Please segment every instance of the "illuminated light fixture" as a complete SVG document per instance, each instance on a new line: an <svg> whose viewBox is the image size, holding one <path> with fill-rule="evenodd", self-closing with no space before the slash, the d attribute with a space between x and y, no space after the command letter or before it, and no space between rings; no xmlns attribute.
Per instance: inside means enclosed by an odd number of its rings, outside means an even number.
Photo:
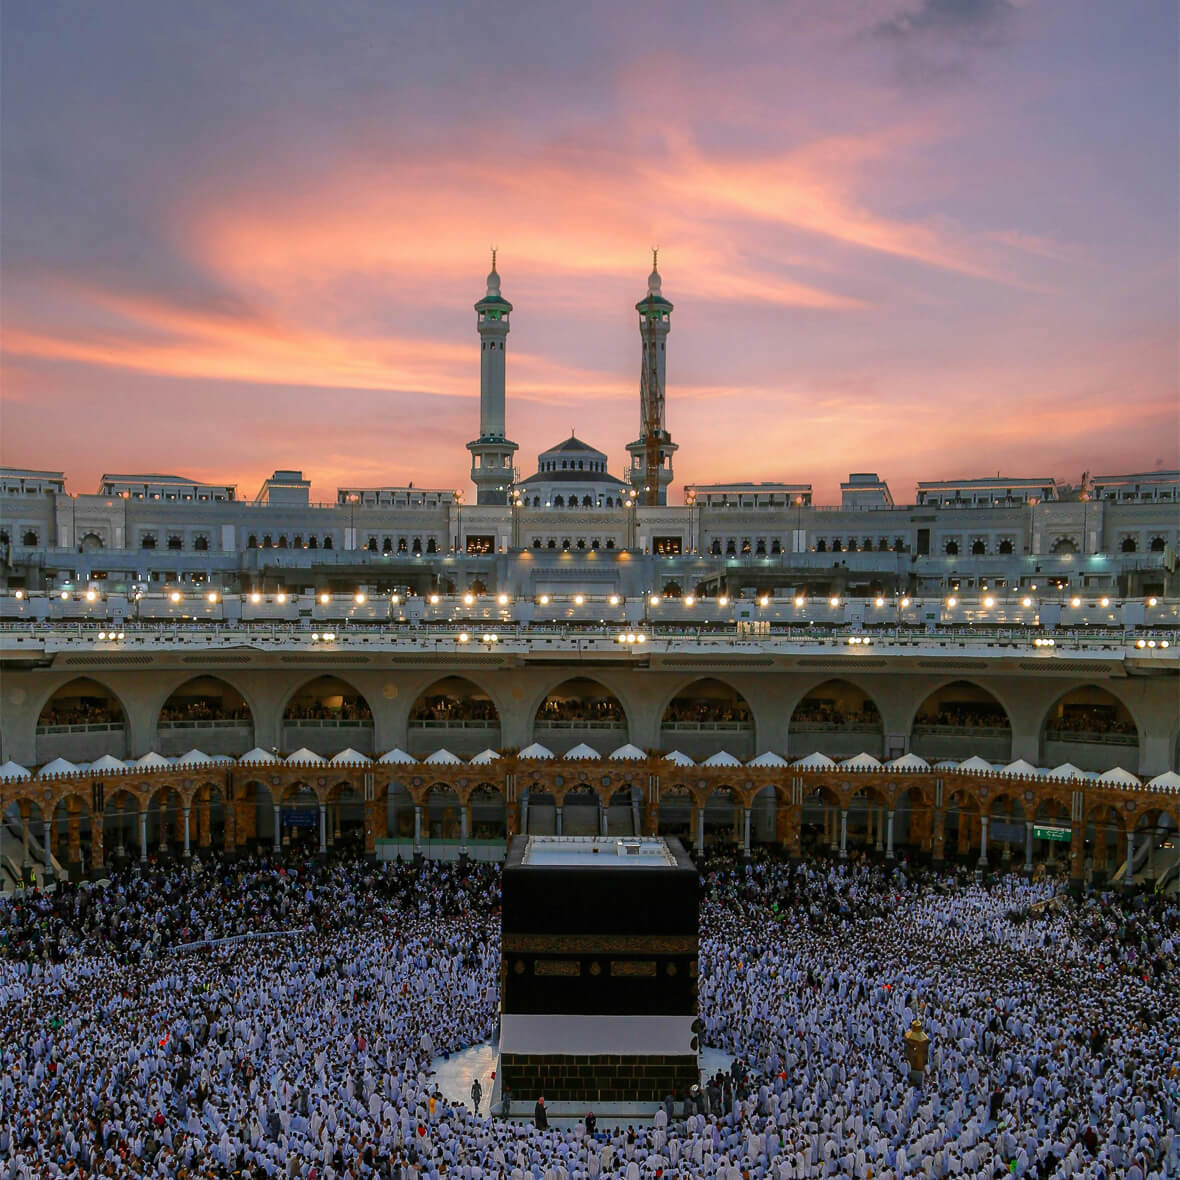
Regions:
<svg viewBox="0 0 1180 1180"><path fill-rule="evenodd" d="M609 602L611 606L617 606L620 600L618 594L612 594L609 598Z"/></svg>
<svg viewBox="0 0 1180 1180"><path fill-rule="evenodd" d="M838 596L834 596L829 599L829 603L830 607L835 608L839 606L840 600Z"/></svg>
<svg viewBox="0 0 1180 1180"><path fill-rule="evenodd" d="M948 608L954 608L957 604L957 600L953 595L946 600L946 604Z"/></svg>
<svg viewBox="0 0 1180 1180"><path fill-rule="evenodd" d="M995 599L991 596L986 596L983 601L984 606L989 609L993 608L995 605Z"/></svg>
<svg viewBox="0 0 1180 1180"><path fill-rule="evenodd" d="M465 593L463 596L463 601L464 605L468 606L472 606L474 602L474 596L470 593Z"/></svg>
<svg viewBox="0 0 1180 1180"><path fill-rule="evenodd" d="M92 589L88 589L85 596L88 602L93 602L98 598L97 592Z"/></svg>
<svg viewBox="0 0 1180 1180"><path fill-rule="evenodd" d="M862 640L863 645L867 646L872 644L872 639L866 636Z"/></svg>
<svg viewBox="0 0 1180 1180"><path fill-rule="evenodd" d="M684 603L686 607L692 607L695 603L695 598L693 595L689 595L684 598Z"/></svg>
<svg viewBox="0 0 1180 1180"><path fill-rule="evenodd" d="M277 603L281 604L285 604L287 600L287 596L285 592L280 591L276 595L276 599Z"/></svg>
<svg viewBox="0 0 1180 1180"><path fill-rule="evenodd" d="M650 598L650 605L654 607L660 605L661 601L661 597L657 594L653 594Z"/></svg>
<svg viewBox="0 0 1180 1180"><path fill-rule="evenodd" d="M125 637L125 632L119 631L116 637L119 640L123 640Z"/></svg>
<svg viewBox="0 0 1180 1180"><path fill-rule="evenodd" d="M579 606L583 605L585 600L583 595L579 594L574 596L574 603Z"/></svg>
<svg viewBox="0 0 1180 1180"><path fill-rule="evenodd" d="M63 589L60 593L61 600L66 601L70 599L70 594L69 590Z"/></svg>
<svg viewBox="0 0 1180 1180"><path fill-rule="evenodd" d="M1029 597L1025 596L1027 597L1022 598L1021 603L1024 608L1031 608L1033 604L1033 600Z"/></svg>
<svg viewBox="0 0 1180 1180"><path fill-rule="evenodd" d="M98 634L98 638L100 641L106 639L106 632L101 630Z"/></svg>
<svg viewBox="0 0 1180 1180"><path fill-rule="evenodd" d="M497 601L499 605L504 606L509 603L509 596L505 593L500 593L497 597Z"/></svg>
<svg viewBox="0 0 1180 1180"><path fill-rule="evenodd" d="M644 644L646 641L646 635L643 633L637 633L636 638L636 642L639 644Z"/></svg>
<svg viewBox="0 0 1180 1180"><path fill-rule="evenodd" d="M15 593L15 597L19 600L24 599L24 594L23 590L18 589Z"/></svg>
<svg viewBox="0 0 1180 1180"><path fill-rule="evenodd" d="M330 601L330 594L326 592L320 594L319 601L321 605L328 605Z"/></svg>
<svg viewBox="0 0 1180 1180"><path fill-rule="evenodd" d="M1170 645L1168 640L1160 640L1159 646L1163 649L1167 649Z"/></svg>
<svg viewBox="0 0 1180 1180"><path fill-rule="evenodd" d="M620 645L626 643L627 637L625 633L619 633L617 636L617 641Z"/></svg>
<svg viewBox="0 0 1180 1180"><path fill-rule="evenodd" d="M431 594L428 600L431 605L437 605L440 600L439 595L435 594Z"/></svg>
<svg viewBox="0 0 1180 1180"><path fill-rule="evenodd" d="M874 601L875 606L879 608L884 606L884 598L880 596L877 596Z"/></svg>
<svg viewBox="0 0 1180 1180"><path fill-rule="evenodd" d="M468 632L464 631L459 633L458 638L458 642L463 643L467 643L470 637Z"/></svg>
<svg viewBox="0 0 1180 1180"><path fill-rule="evenodd" d="M760 607L767 607L770 601L769 596L763 595L758 599Z"/></svg>
<svg viewBox="0 0 1180 1180"><path fill-rule="evenodd" d="M170 601L175 604L181 602L181 595L179 591L172 591L169 595Z"/></svg>
<svg viewBox="0 0 1180 1180"><path fill-rule="evenodd" d="M729 599L727 595L721 595L718 599L718 604L722 607L726 607L729 603Z"/></svg>
<svg viewBox="0 0 1180 1180"><path fill-rule="evenodd" d="M627 633L627 642L630 644L634 644L636 641L636 637L635 633Z"/></svg>
<svg viewBox="0 0 1180 1180"><path fill-rule="evenodd" d="M1037 590L1037 585L1035 584L1031 584L1030 588L1033 592Z"/></svg>
<svg viewBox="0 0 1180 1180"><path fill-rule="evenodd" d="M1109 606L1110 602L1109 597L1103 596L1100 601L1100 605L1105 608Z"/></svg>
<svg viewBox="0 0 1180 1180"><path fill-rule="evenodd" d="M399 604L401 600L398 594L395 593L391 595L390 600L391 604L395 605Z"/></svg>
<svg viewBox="0 0 1180 1180"><path fill-rule="evenodd" d="M547 594L542 594L539 598L539 604L543 606L548 605L550 601L550 596Z"/></svg>
<svg viewBox="0 0 1180 1180"><path fill-rule="evenodd" d="M261 602L262 598L261 594L257 591L250 593L250 603L257 604Z"/></svg>
<svg viewBox="0 0 1180 1180"><path fill-rule="evenodd" d="M1149 640L1147 644L1148 648L1154 649L1157 645L1155 640Z"/></svg>
<svg viewBox="0 0 1180 1180"><path fill-rule="evenodd" d="M803 596L796 596L794 599L794 604L796 608L802 608L805 604L805 600Z"/></svg>
<svg viewBox="0 0 1180 1180"><path fill-rule="evenodd" d="M1147 605L1150 607L1154 607L1158 604L1158 599L1154 596L1147 598Z"/></svg>
<svg viewBox="0 0 1180 1180"><path fill-rule="evenodd" d="M1136 641L1135 647L1139 649L1144 649L1147 645L1145 639L1140 639Z"/></svg>
<svg viewBox="0 0 1180 1180"><path fill-rule="evenodd" d="M903 597L900 604L903 609L909 607L911 600L907 597Z"/></svg>
<svg viewBox="0 0 1180 1180"><path fill-rule="evenodd" d="M322 634L322 639L325 641L332 641L335 637L334 632L326 632Z"/></svg>
<svg viewBox="0 0 1180 1180"><path fill-rule="evenodd" d="M354 600L357 605L361 605L365 603L366 599L366 596L364 592L358 591L354 596Z"/></svg>
<svg viewBox="0 0 1180 1180"><path fill-rule="evenodd" d="M206 595L207 601L211 604L216 604L218 600L218 595L216 591L211 591Z"/></svg>
<svg viewBox="0 0 1180 1180"><path fill-rule="evenodd" d="M491 633L485 633L482 637L482 642L490 644L498 642L498 635Z"/></svg>
<svg viewBox="0 0 1180 1180"><path fill-rule="evenodd" d="M851 646L859 645L861 641L859 637L854 636L850 636L847 640L847 644Z"/></svg>
<svg viewBox="0 0 1180 1180"><path fill-rule="evenodd" d="M1076 608L1081 606L1081 598L1076 596L1070 599L1070 603L1071 607Z"/></svg>

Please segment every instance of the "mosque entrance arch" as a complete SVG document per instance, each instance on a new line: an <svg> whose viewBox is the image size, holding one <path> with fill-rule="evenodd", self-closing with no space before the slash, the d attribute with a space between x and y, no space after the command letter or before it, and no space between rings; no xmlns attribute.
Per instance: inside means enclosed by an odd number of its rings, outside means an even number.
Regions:
<svg viewBox="0 0 1180 1180"><path fill-rule="evenodd" d="M157 721L157 751L164 755L176 756L196 747L208 754L242 755L255 746L253 714L242 694L220 678L209 676L192 678L175 689L161 708Z"/></svg>
<svg viewBox="0 0 1180 1180"><path fill-rule="evenodd" d="M957 680L940 687L930 694L918 709L911 730L910 750L932 763L946 759L963 760L977 755L989 761L1008 762L1011 757L1011 724L1005 708L990 691L970 681Z"/></svg>
<svg viewBox="0 0 1180 1180"><path fill-rule="evenodd" d="M93 678L81 677L72 680L56 689L42 707L35 730L36 763L44 764L60 757L72 762L93 761L107 754L120 759L128 757L128 728L125 710L114 692Z"/></svg>
<svg viewBox="0 0 1180 1180"><path fill-rule="evenodd" d="M1139 734L1135 720L1126 705L1109 691L1096 685L1084 685L1072 689L1056 701L1049 711L1042 728L1041 738L1042 762L1049 767L1068 762L1082 769L1103 772L1118 765L1134 774L1139 771Z"/></svg>

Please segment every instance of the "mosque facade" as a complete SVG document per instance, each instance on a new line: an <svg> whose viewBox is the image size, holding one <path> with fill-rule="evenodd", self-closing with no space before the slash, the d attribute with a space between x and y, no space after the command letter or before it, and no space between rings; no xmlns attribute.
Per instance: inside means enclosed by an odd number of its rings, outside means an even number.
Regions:
<svg viewBox="0 0 1180 1180"><path fill-rule="evenodd" d="M1018 849L1043 795L1079 812L1084 844L1113 862L1145 784L1180 771L1179 471L1094 476L1072 486L1047 475L926 481L902 498L876 472L851 472L836 505L816 505L809 482L688 484L682 504L644 504L645 457L630 443L627 469L612 473L607 453L574 433L538 454L536 472L519 477L505 399L511 308L494 265L476 309L481 382L479 435L469 444L474 499L454 489L347 486L319 505L302 470L277 470L251 497L235 486L160 473L106 473L93 493L70 492L63 472L0 468L0 762L15 765L3 802L39 807L23 776L50 769L52 832L85 832L87 808L114 816L113 799L126 793L120 839L135 848L139 815L146 840L179 839L179 807L199 808L213 758L231 846L282 836L289 791L310 789L331 818L337 781L351 784L344 817L381 806L370 837L411 843L465 833L559 832L563 822L601 831L679 835L696 849L715 831L756 843L818 828L826 841L896 839L929 849L950 781L937 765L968 765L1002 787L1001 767L1032 777L1002 829ZM663 388L672 308L653 269L640 313L640 422L651 420L650 391ZM887 822L888 766L912 757L922 764L922 807ZM1087 811L1097 776L1114 774L1129 795ZM675 445L661 417L661 495L666 502ZM597 812L561 802L577 782L595 784ZM1059 767L1080 794L1074 804L1037 777ZM875 798L854 789L853 771L883 775ZM981 836L977 809L955 837L976 848ZM169 794L172 826L162 830L156 779ZM430 792L441 783L463 804L443 804ZM596 769L571 775L564 759ZM1124 817L1099 836L1107 814Z"/></svg>

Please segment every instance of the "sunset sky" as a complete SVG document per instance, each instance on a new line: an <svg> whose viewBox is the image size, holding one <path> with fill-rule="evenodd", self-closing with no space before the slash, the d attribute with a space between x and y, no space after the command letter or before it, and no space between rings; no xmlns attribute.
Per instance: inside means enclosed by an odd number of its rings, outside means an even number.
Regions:
<svg viewBox="0 0 1180 1180"><path fill-rule="evenodd" d="M916 480L1007 473L1065 478L1178 465L1177 12L1174 0L752 0L748 3L421 3L282 0L69 3L40 0L1 7L2 463L66 471L71 491L93 492L102 472L166 472L238 483L246 496L276 467L301 467L322 500L339 485L414 484L472 491L464 443L478 434L479 352L474 313L494 243L513 316L508 355L508 428L527 476L538 452L575 428L620 470L638 426L639 338L635 310L658 244L664 294L675 303L668 355L667 420L677 444L677 484L737 479L813 481L818 502L834 502L849 471L878 471L905 502Z"/></svg>

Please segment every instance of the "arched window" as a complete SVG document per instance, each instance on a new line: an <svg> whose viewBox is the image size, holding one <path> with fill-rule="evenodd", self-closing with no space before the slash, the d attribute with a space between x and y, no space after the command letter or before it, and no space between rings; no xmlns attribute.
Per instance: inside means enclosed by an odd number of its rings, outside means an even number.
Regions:
<svg viewBox="0 0 1180 1180"><path fill-rule="evenodd" d="M721 548L721 544L720 540L716 538L712 541L710 551L713 556L720 556L722 551Z"/></svg>
<svg viewBox="0 0 1180 1180"><path fill-rule="evenodd" d="M751 551L751 546L749 538L743 538L741 550L743 556L749 555Z"/></svg>
<svg viewBox="0 0 1180 1180"><path fill-rule="evenodd" d="M613 538L609 538L606 543L606 549L611 550L615 549L615 543Z"/></svg>
<svg viewBox="0 0 1180 1180"><path fill-rule="evenodd" d="M1121 552L1126 553L1133 553L1137 551L1137 540L1133 537L1124 537L1121 543Z"/></svg>
<svg viewBox="0 0 1180 1180"><path fill-rule="evenodd" d="M849 539L847 548L849 552L856 552L858 548L857 538L853 537Z"/></svg>
<svg viewBox="0 0 1180 1180"><path fill-rule="evenodd" d="M391 537L384 537L382 544L382 552L387 554L393 552L393 542Z"/></svg>
<svg viewBox="0 0 1180 1180"><path fill-rule="evenodd" d="M421 538L415 537L412 541L411 550L412 554L419 555L422 553L422 545Z"/></svg>
<svg viewBox="0 0 1180 1180"><path fill-rule="evenodd" d="M532 547L535 549L541 549L542 543L540 538L534 538Z"/></svg>
<svg viewBox="0 0 1180 1180"><path fill-rule="evenodd" d="M304 547L303 539L301 534L295 534L291 547L299 549Z"/></svg>
<svg viewBox="0 0 1180 1180"><path fill-rule="evenodd" d="M141 540L141 548L147 550L154 550L156 547L156 537L152 534L144 534ZM35 544L36 540L34 534L26 534L25 544ZM251 544L254 544L254 539L251 537ZM34 537L31 542L28 537Z"/></svg>
<svg viewBox="0 0 1180 1180"><path fill-rule="evenodd" d="M376 537L369 536L366 546L367 550L374 553L378 551L378 542Z"/></svg>
<svg viewBox="0 0 1180 1180"><path fill-rule="evenodd" d="M985 555L987 550L985 542L981 539L977 539L972 542L971 549L971 554L976 556Z"/></svg>
<svg viewBox="0 0 1180 1180"><path fill-rule="evenodd" d="M540 507L540 499L539 494L538 496L534 496L533 501L533 507L538 508Z"/></svg>
<svg viewBox="0 0 1180 1180"><path fill-rule="evenodd" d="M734 538L728 538L726 544L726 556L732 557L736 555L736 546Z"/></svg>
<svg viewBox="0 0 1180 1180"><path fill-rule="evenodd" d="M277 547L281 549L288 549L288 540L286 535L280 535Z"/></svg>
<svg viewBox="0 0 1180 1180"><path fill-rule="evenodd" d="M1164 552L1166 546L1166 541L1164 537L1160 536L1156 536L1151 539L1150 546L1150 553Z"/></svg>
<svg viewBox="0 0 1180 1180"><path fill-rule="evenodd" d="M600 538L594 538L591 543L591 550L598 550L600 547Z"/></svg>
<svg viewBox="0 0 1180 1180"><path fill-rule="evenodd" d="M312 550L317 549L319 545L317 536L310 535L307 543L307 547Z"/></svg>
<svg viewBox="0 0 1180 1180"><path fill-rule="evenodd" d="M827 545L826 540L821 538L817 542L816 548L817 552L827 552Z"/></svg>
<svg viewBox="0 0 1180 1180"><path fill-rule="evenodd" d="M592 498L588 495L584 495L582 499L582 506L587 508L592 507Z"/></svg>
<svg viewBox="0 0 1180 1180"><path fill-rule="evenodd" d="M843 552L843 544L841 539L836 538L832 540L831 546L832 552Z"/></svg>
<svg viewBox="0 0 1180 1180"><path fill-rule="evenodd" d="M563 551L567 551L571 549L571 544L569 538L564 538L562 542L562 547Z"/></svg>
<svg viewBox="0 0 1180 1180"><path fill-rule="evenodd" d="M564 497L560 495L556 495L553 500L553 506L558 507L564 507Z"/></svg>
<svg viewBox="0 0 1180 1180"><path fill-rule="evenodd" d="M771 555L780 555L782 551L781 544L778 539L773 539L771 546Z"/></svg>
<svg viewBox="0 0 1180 1180"><path fill-rule="evenodd" d="M438 548L436 539L432 537L428 539L426 549L427 553L432 554L436 553Z"/></svg>
<svg viewBox="0 0 1180 1180"><path fill-rule="evenodd" d="M203 552L209 550L209 541L207 537L203 535L199 535L194 538L194 550Z"/></svg>
<svg viewBox="0 0 1180 1180"><path fill-rule="evenodd" d="M263 543L262 547L265 549L269 549L273 547L272 536L268 534L263 536Z"/></svg>
<svg viewBox="0 0 1180 1180"><path fill-rule="evenodd" d="M554 538L550 538L548 541L547 546L548 549L556 549L556 543Z"/></svg>
<svg viewBox="0 0 1180 1180"><path fill-rule="evenodd" d="M951 540L946 542L944 551L947 556L958 556L959 549L957 541Z"/></svg>
<svg viewBox="0 0 1180 1180"><path fill-rule="evenodd" d="M333 538L329 535L324 537L323 544L323 548L326 550L333 550Z"/></svg>
<svg viewBox="0 0 1180 1180"><path fill-rule="evenodd" d="M1013 543L1010 539L1004 539L999 543L998 550L999 554L1004 555L1008 555L1012 554L1014 548Z"/></svg>
<svg viewBox="0 0 1180 1180"><path fill-rule="evenodd" d="M583 538L579 538L577 542L577 548L580 550L584 550L586 546L585 545L585 541Z"/></svg>
<svg viewBox="0 0 1180 1180"><path fill-rule="evenodd" d="M177 535L170 535L168 539L167 546L170 551L179 551L183 549L183 541L181 537Z"/></svg>

